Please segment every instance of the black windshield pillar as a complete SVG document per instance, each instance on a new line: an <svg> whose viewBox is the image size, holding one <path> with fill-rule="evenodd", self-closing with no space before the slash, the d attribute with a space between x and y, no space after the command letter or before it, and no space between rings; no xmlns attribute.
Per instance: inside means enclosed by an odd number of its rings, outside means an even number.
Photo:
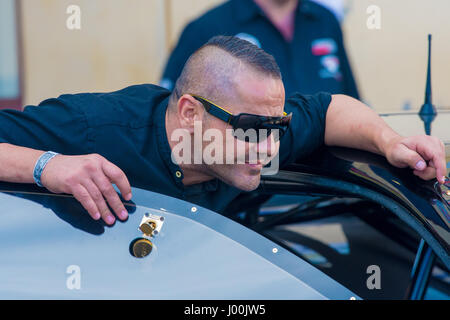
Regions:
<svg viewBox="0 0 450 320"><path fill-rule="evenodd" d="M436 257L432 250L422 238L415 258L415 260L411 274L411 281L406 293L406 299L413 300L423 300L425 295L427 286L430 279L433 267Z"/></svg>

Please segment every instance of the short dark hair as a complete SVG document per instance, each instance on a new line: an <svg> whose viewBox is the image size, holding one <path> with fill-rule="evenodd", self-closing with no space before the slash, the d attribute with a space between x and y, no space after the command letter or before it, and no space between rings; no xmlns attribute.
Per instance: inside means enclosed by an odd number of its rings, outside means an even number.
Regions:
<svg viewBox="0 0 450 320"><path fill-rule="evenodd" d="M199 49L208 46L215 46L227 52L234 57L244 62L264 74L270 75L278 79L281 79L281 73L278 65L273 56L263 50L249 41L232 36L227 36L219 35L212 38Z"/></svg>
<svg viewBox="0 0 450 320"><path fill-rule="evenodd" d="M171 96L171 100L177 100L183 94L189 92L207 95L210 99L215 98L214 94L215 86L211 84L211 92L202 92L203 88L199 89L199 83L198 79L193 79L191 73L196 67L191 65L201 57L203 50L209 47L214 47L220 49L238 61L242 62L250 68L266 76L270 76L281 80L281 72L273 56L267 53L257 46L246 40L231 36L224 36L220 35L212 38L190 56L177 80ZM228 70L217 75L221 77L221 84L226 86L230 83L229 75L233 74L233 70ZM215 62L220 64L220 61Z"/></svg>

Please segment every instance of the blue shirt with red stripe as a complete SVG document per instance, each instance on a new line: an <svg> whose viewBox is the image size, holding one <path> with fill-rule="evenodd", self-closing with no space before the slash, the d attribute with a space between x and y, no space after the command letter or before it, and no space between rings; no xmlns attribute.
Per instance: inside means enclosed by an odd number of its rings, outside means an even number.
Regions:
<svg viewBox="0 0 450 320"><path fill-rule="evenodd" d="M340 26L334 14L320 5L310 1L300 0L295 13L295 27L292 41L287 41L278 28L274 26L270 20L253 0L230 0L206 13L186 26L181 35L177 44L169 58L159 85L171 90L180 74L183 67L189 56L215 35L237 36L252 42L274 56L280 68L287 96L297 92L304 94L313 94L320 91L350 95L358 99L359 95L343 42L343 38Z"/></svg>

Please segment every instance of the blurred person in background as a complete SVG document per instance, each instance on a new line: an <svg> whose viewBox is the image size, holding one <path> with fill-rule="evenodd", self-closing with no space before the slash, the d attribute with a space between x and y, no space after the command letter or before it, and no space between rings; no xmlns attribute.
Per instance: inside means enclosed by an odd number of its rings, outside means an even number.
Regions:
<svg viewBox="0 0 450 320"><path fill-rule="evenodd" d="M171 91L188 57L212 37L216 35L231 35L250 41L274 56L281 70L284 84L287 95L297 92L308 94L325 91L335 94L341 93L359 99L358 91L345 50L341 28L336 15L321 5L311 1L301 0L231 0L214 8L190 23L185 27L177 44L169 58L161 79L160 85Z"/></svg>

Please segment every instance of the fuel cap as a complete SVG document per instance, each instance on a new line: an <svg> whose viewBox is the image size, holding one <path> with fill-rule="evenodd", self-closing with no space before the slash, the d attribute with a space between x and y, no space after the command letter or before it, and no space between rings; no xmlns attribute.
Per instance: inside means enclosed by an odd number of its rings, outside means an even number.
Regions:
<svg viewBox="0 0 450 320"><path fill-rule="evenodd" d="M147 256L152 252L153 246L152 242L149 240L145 238L138 238L134 240L133 240L130 245L130 252L134 257L138 258L142 258Z"/></svg>

